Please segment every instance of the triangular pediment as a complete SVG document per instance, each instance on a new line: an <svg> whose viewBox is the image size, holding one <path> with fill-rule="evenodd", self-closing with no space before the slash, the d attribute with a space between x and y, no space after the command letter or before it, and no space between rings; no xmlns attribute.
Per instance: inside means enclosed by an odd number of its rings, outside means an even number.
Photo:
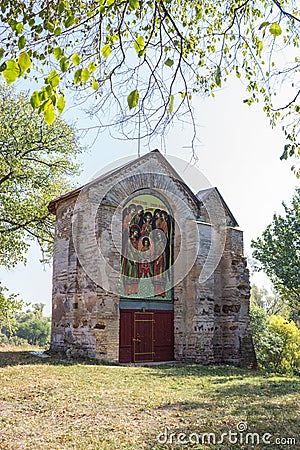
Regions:
<svg viewBox="0 0 300 450"><path fill-rule="evenodd" d="M136 190L147 187L147 175L148 177L148 187L154 187L153 180L159 180L163 176L167 178L166 187L169 182L176 184L178 195L180 194L181 198L187 200L195 211L200 208L202 210L201 217L209 223L213 221L205 212L208 208L213 208L216 201L224 210L227 226L237 227L238 223L226 203L219 191L216 187L208 188L200 191L195 195L179 174L163 155L157 149L145 154L140 157L127 160L119 165L108 170L95 177L92 181L58 198L51 201L49 205L49 210L55 214L56 208L59 203L73 197L77 197L83 191L92 188L97 185L120 184L125 177L133 177L132 185L136 185ZM143 182L140 181L143 177Z"/></svg>
<svg viewBox="0 0 300 450"><path fill-rule="evenodd" d="M136 176L138 182L138 177L143 175L144 179L146 174L153 176L163 175L169 178L169 181L175 183L178 187L189 199L194 205L194 207L198 208L199 202L197 198L178 173L162 154L158 150L154 150L140 157L131 160L107 171L94 178L92 181L58 198L51 201L49 205L49 210L55 214L57 204L69 198L76 197L83 191L91 188L100 184L102 185L108 183L119 183L122 178L130 176Z"/></svg>

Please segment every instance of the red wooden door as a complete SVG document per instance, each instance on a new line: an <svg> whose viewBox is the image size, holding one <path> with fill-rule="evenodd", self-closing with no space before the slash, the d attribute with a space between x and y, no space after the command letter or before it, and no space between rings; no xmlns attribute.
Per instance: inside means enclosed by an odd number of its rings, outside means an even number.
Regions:
<svg viewBox="0 0 300 450"><path fill-rule="evenodd" d="M170 361L174 360L174 336L173 327L174 329L173 320L173 311L156 311L155 314L154 343L155 361Z"/></svg>
<svg viewBox="0 0 300 450"><path fill-rule="evenodd" d="M122 310L120 312L120 328L119 333L120 333L119 337L120 341L119 354L119 362L122 363L133 362L133 348L132 344L133 334L133 328L132 311Z"/></svg>
<svg viewBox="0 0 300 450"><path fill-rule="evenodd" d="M134 336L133 340L134 354L134 362L150 362L154 361L154 312L134 312Z"/></svg>
<svg viewBox="0 0 300 450"><path fill-rule="evenodd" d="M173 315L173 311L159 311L161 310L143 312L132 310L120 310L120 351L119 360L121 363L134 362L170 361L174 359Z"/></svg>

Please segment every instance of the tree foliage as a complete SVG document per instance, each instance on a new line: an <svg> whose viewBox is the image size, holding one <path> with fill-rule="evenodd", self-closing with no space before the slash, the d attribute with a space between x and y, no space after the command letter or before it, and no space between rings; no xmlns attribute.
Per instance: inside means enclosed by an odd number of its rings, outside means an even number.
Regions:
<svg viewBox="0 0 300 450"><path fill-rule="evenodd" d="M45 123L43 119L28 103L26 94L22 93L18 94L11 88L0 86L0 206L0 264L11 269L17 262L26 260L25 255L32 239L37 240L46 257L49 253L53 240L53 229L54 221L47 208L49 201L65 192L70 186L69 177L77 171L78 167L73 160L82 150L77 138L75 130L61 118L57 118L55 122L50 126Z"/></svg>
<svg viewBox="0 0 300 450"><path fill-rule="evenodd" d="M285 215L274 214L273 221L256 241L252 241L253 255L260 264L257 269L264 271L268 275L272 282L276 291L291 305L299 308L300 304L300 207L300 187L295 192L290 207L283 203L284 211Z"/></svg>
<svg viewBox="0 0 300 450"><path fill-rule="evenodd" d="M251 292L250 301L252 305L257 306L265 310L268 315L280 315L286 318L290 318L294 320L294 317L290 317L294 314L294 309L291 308L286 302L273 288L271 294L265 287L259 288L254 283L251 287Z"/></svg>
<svg viewBox="0 0 300 450"><path fill-rule="evenodd" d="M16 324L15 318L15 314L22 308L23 302L14 294L10 294L8 297L4 292L8 290L0 284L0 332L3 327L5 327L9 334L12 334L14 328Z"/></svg>
<svg viewBox="0 0 300 450"><path fill-rule="evenodd" d="M29 310L23 313L17 314L16 319L16 329L14 335L21 339L25 339L29 344L34 345L44 346L48 344L50 340L50 327L51 320L43 315L44 304L35 304L32 311Z"/></svg>
<svg viewBox="0 0 300 450"><path fill-rule="evenodd" d="M193 123L192 98L195 92L209 95L222 86L231 74L243 80L247 88L248 95L244 102L250 105L261 100L265 111L273 126L280 117L284 117L284 131L288 140L282 158L299 153L299 83L297 79L300 63L298 58L300 17L296 0L148 0L89 0L60 0L48 1L22 0L2 0L0 16L1 20L0 55L2 59L1 71L8 84L20 77L34 77L39 82L44 78L43 85L31 95L31 105L44 114L46 122L50 124L65 107L65 88L76 90L78 96L82 95L95 98L94 107L89 109L92 115L98 114L100 126L119 124L123 133L132 137L137 130L144 136L164 130L174 116L185 120L188 113Z"/></svg>
<svg viewBox="0 0 300 450"><path fill-rule="evenodd" d="M251 326L251 330L257 358L260 367L270 370L279 372L294 371L299 371L300 367L300 330L293 321L289 321L279 315L268 316L265 310L257 306L252 306L250 312Z"/></svg>

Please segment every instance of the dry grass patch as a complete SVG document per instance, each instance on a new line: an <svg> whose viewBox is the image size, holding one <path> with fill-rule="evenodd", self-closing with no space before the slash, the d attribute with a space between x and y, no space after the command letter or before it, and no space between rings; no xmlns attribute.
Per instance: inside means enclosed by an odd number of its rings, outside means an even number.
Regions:
<svg viewBox="0 0 300 450"><path fill-rule="evenodd" d="M44 360L21 350L0 348L0 449L7 450L74 449L78 450L97 449L160 449L164 448L227 449L243 448L278 449L300 448L299 431L300 379L292 376L269 376L228 366L172 365L145 367L106 366L85 362L70 362L51 357ZM184 433L189 440L192 433L197 433L201 437L205 433L215 433L217 441L223 433L237 431L236 425L241 422L247 423L249 432L255 432L259 434L271 433L272 444L247 445L243 443L233 444L225 440L223 445L202 443L181 445L178 441L178 433ZM159 443L156 437L168 428L168 443ZM274 444L277 438L296 439L296 444ZM177 434L170 438L171 432Z"/></svg>

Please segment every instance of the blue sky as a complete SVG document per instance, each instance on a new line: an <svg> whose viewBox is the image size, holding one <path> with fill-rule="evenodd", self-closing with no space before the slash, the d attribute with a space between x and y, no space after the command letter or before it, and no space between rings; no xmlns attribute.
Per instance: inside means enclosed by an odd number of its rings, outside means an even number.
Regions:
<svg viewBox="0 0 300 450"><path fill-rule="evenodd" d="M195 115L200 142L197 148L198 163L197 168L204 173L212 186L217 186L244 232L245 254L251 258L250 240L257 237L271 221L274 212L282 212L281 201L289 202L299 182L290 169L292 161L283 162L279 160L284 144L284 139L280 127L272 129L262 111L262 105L248 106L242 102L246 95L240 80L233 80L225 87L219 90L215 98L195 100ZM52 270L50 266L43 267L39 262L39 250L33 245L28 255L28 265L19 265L12 271L0 270L1 281L13 292L18 293L24 300L32 303L41 302L46 304L46 313L51 314L51 284ZM83 141L88 145L93 144L87 153L82 156L83 171L78 180L78 186L86 182L105 166L125 156L137 156L137 141L121 141L114 139L105 131L99 135L95 142L96 131L90 131ZM191 159L190 148L191 130L189 126L176 123L171 129L163 141L160 137L153 139L149 147L146 142L141 141L141 154L157 148L166 153L187 160ZM65 116L70 120L76 118L78 127L85 127L94 124L87 120L79 110L72 108ZM256 274L252 281L261 286L269 286L266 277Z"/></svg>

